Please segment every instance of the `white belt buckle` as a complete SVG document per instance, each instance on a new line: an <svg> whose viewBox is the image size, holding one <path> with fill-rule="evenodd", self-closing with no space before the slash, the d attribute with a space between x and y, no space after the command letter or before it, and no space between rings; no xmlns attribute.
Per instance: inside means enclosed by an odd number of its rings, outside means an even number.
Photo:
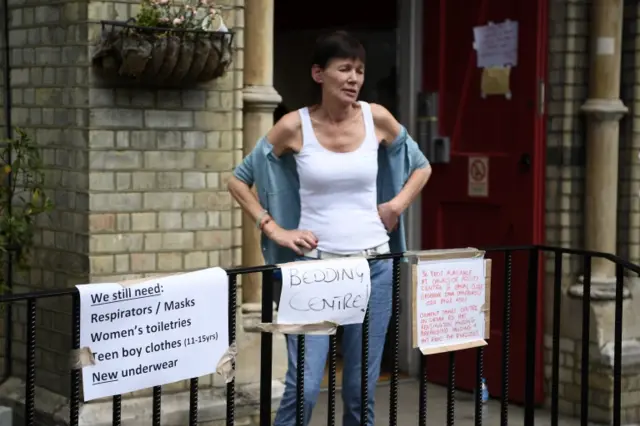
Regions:
<svg viewBox="0 0 640 426"><path fill-rule="evenodd" d="M383 244L373 248L367 249L364 252L366 257L374 257L380 254L380 248L381 248L385 245Z"/></svg>
<svg viewBox="0 0 640 426"><path fill-rule="evenodd" d="M337 254L328 252L324 252L317 249L312 249L306 253L307 256L319 259L329 259L336 258L355 257L359 256L368 257L374 257L380 254L380 249L388 243L385 243L373 248L366 249L356 253L344 254Z"/></svg>

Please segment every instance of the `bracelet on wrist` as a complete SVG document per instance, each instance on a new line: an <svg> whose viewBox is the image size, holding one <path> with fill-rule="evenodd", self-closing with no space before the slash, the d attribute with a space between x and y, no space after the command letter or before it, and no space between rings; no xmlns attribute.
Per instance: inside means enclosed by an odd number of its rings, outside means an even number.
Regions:
<svg viewBox="0 0 640 426"><path fill-rule="evenodd" d="M261 230L263 225L263 221L267 216L268 218L269 214L267 210L262 210L262 211L256 220L256 228L260 229Z"/></svg>
<svg viewBox="0 0 640 426"><path fill-rule="evenodd" d="M266 217L261 224L259 228L261 232L265 233L265 229L264 229L266 226L267 225L273 221L274 220L270 217Z"/></svg>

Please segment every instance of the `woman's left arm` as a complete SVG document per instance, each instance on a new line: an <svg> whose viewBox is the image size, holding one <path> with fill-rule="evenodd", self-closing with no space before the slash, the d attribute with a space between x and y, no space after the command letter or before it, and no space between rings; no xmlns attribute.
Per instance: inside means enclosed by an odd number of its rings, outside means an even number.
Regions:
<svg viewBox="0 0 640 426"><path fill-rule="evenodd" d="M390 201L379 206L379 213L388 231L396 227L398 218L412 203L427 183L431 175L432 171L431 166L427 163L424 167L416 168L410 175L407 181L400 192ZM382 106L377 104L371 104L371 108L378 139L384 144L389 145L394 142L402 130L402 126L388 110Z"/></svg>

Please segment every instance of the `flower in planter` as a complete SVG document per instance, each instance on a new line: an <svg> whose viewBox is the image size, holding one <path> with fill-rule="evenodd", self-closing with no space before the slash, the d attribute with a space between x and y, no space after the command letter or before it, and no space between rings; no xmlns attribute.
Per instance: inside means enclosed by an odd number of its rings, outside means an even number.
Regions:
<svg viewBox="0 0 640 426"><path fill-rule="evenodd" d="M142 8L136 19L137 26L152 27L162 27L225 32L228 30L214 2L210 0L192 0L178 7L174 4L172 0L142 0Z"/></svg>

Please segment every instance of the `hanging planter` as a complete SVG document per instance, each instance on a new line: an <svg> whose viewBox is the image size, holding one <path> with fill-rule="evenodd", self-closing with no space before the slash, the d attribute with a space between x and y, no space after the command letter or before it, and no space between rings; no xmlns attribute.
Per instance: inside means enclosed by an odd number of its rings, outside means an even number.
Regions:
<svg viewBox="0 0 640 426"><path fill-rule="evenodd" d="M168 1L159 0L143 2L143 7L137 21L133 19L126 21L101 21L102 29L102 37L92 59L95 68L104 79L129 80L142 85L161 86L184 86L207 82L220 77L225 73L231 62L233 33L228 31L217 11L206 6L206 1L200 1L197 6L184 6L174 14ZM205 9L205 14L198 15L200 9Z"/></svg>

